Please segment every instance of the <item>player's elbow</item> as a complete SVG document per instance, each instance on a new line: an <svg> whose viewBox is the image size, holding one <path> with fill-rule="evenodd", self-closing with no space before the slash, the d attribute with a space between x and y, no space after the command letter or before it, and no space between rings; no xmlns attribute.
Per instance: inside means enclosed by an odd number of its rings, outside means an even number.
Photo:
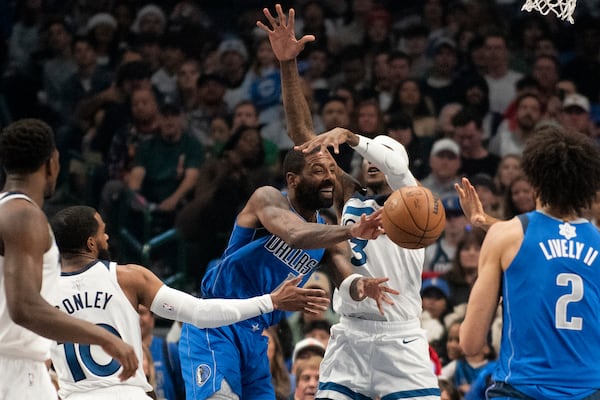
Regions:
<svg viewBox="0 0 600 400"><path fill-rule="evenodd" d="M12 321L16 324L26 328L29 328L33 322L35 313L31 309L28 302L24 301L8 301L8 309L9 315Z"/></svg>
<svg viewBox="0 0 600 400"><path fill-rule="evenodd" d="M290 227L287 232L287 238L284 239L287 244L293 249L303 249L314 248L314 240L309 232L306 231L297 227Z"/></svg>
<svg viewBox="0 0 600 400"><path fill-rule="evenodd" d="M459 344L465 356L474 356L481 352L483 347L483 343L476 339L471 338L467 335L461 335L459 340Z"/></svg>

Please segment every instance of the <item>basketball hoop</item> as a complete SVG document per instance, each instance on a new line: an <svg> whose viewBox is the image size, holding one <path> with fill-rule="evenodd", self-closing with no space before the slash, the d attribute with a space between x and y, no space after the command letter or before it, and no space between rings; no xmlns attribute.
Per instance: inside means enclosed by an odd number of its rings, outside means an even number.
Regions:
<svg viewBox="0 0 600 400"><path fill-rule="evenodd" d="M543 15L547 15L551 11L557 15L560 19L569 21L571 24L575 23L572 16L576 6L576 0L526 0L526 1L521 10L530 12L535 9Z"/></svg>

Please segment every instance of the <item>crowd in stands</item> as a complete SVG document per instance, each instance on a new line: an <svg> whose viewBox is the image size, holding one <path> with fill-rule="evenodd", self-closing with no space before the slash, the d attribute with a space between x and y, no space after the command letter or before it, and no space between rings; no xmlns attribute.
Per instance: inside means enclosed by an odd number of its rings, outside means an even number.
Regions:
<svg viewBox="0 0 600 400"><path fill-rule="evenodd" d="M254 25L273 1L115 0L82 1L28 0L4 2L0 7L0 73L0 127L25 116L41 118L53 127L61 157L61 175L58 192L46 205L49 214L69 203L97 206L111 231L111 249L120 260L135 257L121 233L128 230L140 243L173 229L187 256L183 268L188 290L196 290L207 265L219 258L226 245L236 215L257 187L270 184L285 190L280 168L283 157L293 145L286 132L279 67L265 34ZM462 212L454 186L464 176L470 178L488 214L506 220L535 207L532 186L520 175L520 155L537 123L549 120L600 140L600 2L579 0L573 26L550 15L521 12L521 0L297 0L280 2L297 9L296 32L317 36L302 52L298 65L317 134L341 125L369 138L384 133L402 143L408 151L411 172L424 185L441 196L446 212L446 228L441 238L426 249L422 291L423 321L431 346L432 366L439 375L443 399L479 399L499 348L500 326L495 322L485 352L465 358L458 345L458 329L473 282L477 279L477 260L485 232L472 228ZM336 315L333 309L321 316L295 314L264 333L269 338L271 369L278 399L308 399L317 390L319 365ZM181 381L168 344L149 335L143 339L151 351L148 372L159 398L180 399ZM151 258L153 268L166 278L178 271L171 250ZM342 146L334 158L343 169L359 177L360 163L350 148ZM317 272L308 284L333 292L328 276Z"/></svg>

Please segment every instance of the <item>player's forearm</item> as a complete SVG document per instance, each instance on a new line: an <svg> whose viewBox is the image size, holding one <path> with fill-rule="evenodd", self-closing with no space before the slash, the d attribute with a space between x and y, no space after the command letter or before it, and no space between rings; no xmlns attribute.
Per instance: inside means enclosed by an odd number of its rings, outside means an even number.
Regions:
<svg viewBox="0 0 600 400"><path fill-rule="evenodd" d="M212 328L231 324L266 313L272 312L274 308L270 294L246 299L201 299L163 285L157 293L150 307L151 311L160 316L167 319L189 323L201 328Z"/></svg>
<svg viewBox="0 0 600 400"><path fill-rule="evenodd" d="M368 138L356 134L359 140L356 146L349 142L353 149L358 153L376 166L385 175L389 185L393 190L406 186L416 186L417 182L409 169L409 165L408 154L402 145L398 143L398 149L393 150L380 143Z"/></svg>
<svg viewBox="0 0 600 400"><path fill-rule="evenodd" d="M292 227L288 231L288 237L284 240L293 248L310 249L330 247L335 244L355 237L352 231L353 224L346 226L338 226L310 223L306 223L299 226Z"/></svg>
<svg viewBox="0 0 600 400"><path fill-rule="evenodd" d="M282 92L284 110L285 110L288 133L294 144L299 145L309 140L315 136L313 130L311 113L309 107L302 90L300 77L298 73L296 60L280 62L281 68Z"/></svg>

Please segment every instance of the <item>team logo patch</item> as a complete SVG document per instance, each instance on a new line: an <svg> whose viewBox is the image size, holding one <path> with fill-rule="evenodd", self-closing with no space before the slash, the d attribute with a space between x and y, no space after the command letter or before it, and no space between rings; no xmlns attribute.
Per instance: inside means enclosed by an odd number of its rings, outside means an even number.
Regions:
<svg viewBox="0 0 600 400"><path fill-rule="evenodd" d="M196 374L196 381L198 386L203 386L209 379L211 375L211 368L206 364L202 364L197 367Z"/></svg>

